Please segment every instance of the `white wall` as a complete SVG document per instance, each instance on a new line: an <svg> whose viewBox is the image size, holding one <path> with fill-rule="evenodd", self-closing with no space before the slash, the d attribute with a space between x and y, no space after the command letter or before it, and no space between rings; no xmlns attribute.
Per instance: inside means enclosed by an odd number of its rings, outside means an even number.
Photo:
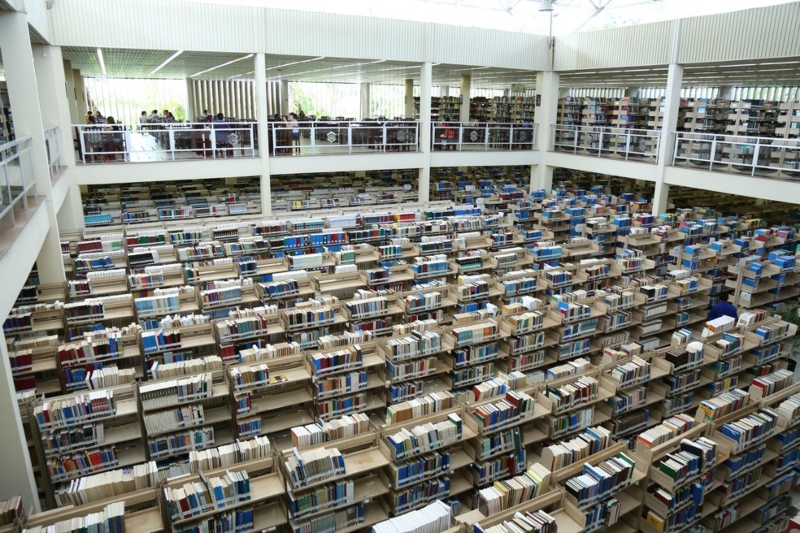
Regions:
<svg viewBox="0 0 800 533"><path fill-rule="evenodd" d="M24 9L27 15L28 23L46 42L51 42L52 38L52 34L50 20L45 0L17 0L19 6L24 3Z"/></svg>

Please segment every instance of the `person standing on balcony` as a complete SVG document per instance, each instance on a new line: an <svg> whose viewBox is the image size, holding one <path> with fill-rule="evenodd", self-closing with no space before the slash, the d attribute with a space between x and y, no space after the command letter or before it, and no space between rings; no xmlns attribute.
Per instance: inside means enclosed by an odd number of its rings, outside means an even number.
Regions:
<svg viewBox="0 0 800 533"><path fill-rule="evenodd" d="M297 116L293 113L290 113L288 117L288 126L291 130L291 135L293 147L293 151L295 148L298 156L300 153L300 133L299 124L297 120Z"/></svg>
<svg viewBox="0 0 800 533"><path fill-rule="evenodd" d="M221 147L228 148L233 148L228 139L228 134L224 119L223 113L218 113L212 123L212 128L214 131L216 145L218 149ZM233 150L226 150L224 152L227 157L233 157ZM219 151L219 155L222 156L223 152Z"/></svg>
<svg viewBox="0 0 800 533"><path fill-rule="evenodd" d="M139 122L141 128L141 125L147 124L148 120L147 112L146 111L142 111L140 116L139 118Z"/></svg>
<svg viewBox="0 0 800 533"><path fill-rule="evenodd" d="M159 121L160 117L157 110L155 109L154 108L149 116L147 120L147 121L151 123L155 123Z"/></svg>

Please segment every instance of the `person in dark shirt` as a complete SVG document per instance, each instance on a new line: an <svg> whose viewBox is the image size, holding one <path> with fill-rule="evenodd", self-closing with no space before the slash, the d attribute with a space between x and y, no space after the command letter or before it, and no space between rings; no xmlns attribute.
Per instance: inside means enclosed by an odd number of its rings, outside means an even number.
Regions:
<svg viewBox="0 0 800 533"><path fill-rule="evenodd" d="M707 318L709 320L713 320L723 316L727 316L731 317L735 320L738 320L738 313L735 306L728 302L728 293L724 292L719 295L720 302L715 305L712 308L709 312Z"/></svg>

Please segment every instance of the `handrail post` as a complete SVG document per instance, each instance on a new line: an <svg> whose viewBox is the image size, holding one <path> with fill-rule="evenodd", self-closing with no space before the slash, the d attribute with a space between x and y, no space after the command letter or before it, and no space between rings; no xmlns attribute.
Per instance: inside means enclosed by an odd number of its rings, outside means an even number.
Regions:
<svg viewBox="0 0 800 533"><path fill-rule="evenodd" d="M709 170L713 170L713 163L715 158L716 150L717 137L715 134L712 139L709 157L710 166L709 164Z"/></svg>
<svg viewBox="0 0 800 533"><path fill-rule="evenodd" d="M630 154L630 149L631 133L627 132L626 135L625 156L625 160L628 160L629 152Z"/></svg>
<svg viewBox="0 0 800 533"><path fill-rule="evenodd" d="M760 145L758 137L756 140L755 146L752 163L752 167L751 176L754 176L756 168L756 166L758 162L758 158L760 150Z"/></svg>
<svg viewBox="0 0 800 533"><path fill-rule="evenodd" d="M175 144L174 131L172 127L169 127L168 131L169 147L173 162L175 159Z"/></svg>
<svg viewBox="0 0 800 533"><path fill-rule="evenodd" d="M458 146L457 150L459 151L463 151L463 139L464 127L464 123L459 123L458 138Z"/></svg>
<svg viewBox="0 0 800 533"><path fill-rule="evenodd" d="M347 128L347 135L348 153L352 153L352 124L348 123Z"/></svg>
<svg viewBox="0 0 800 533"><path fill-rule="evenodd" d="M598 157L602 156L601 155L603 144L603 138L604 128L601 127L598 139Z"/></svg>
<svg viewBox="0 0 800 533"><path fill-rule="evenodd" d="M212 122L212 127L210 131L210 135L212 154L212 159L216 159L217 154L216 141L216 131Z"/></svg>
<svg viewBox="0 0 800 533"><path fill-rule="evenodd" d="M675 140L673 152L673 166L677 165L676 164L677 157L679 144L681 138L681 134L679 132L675 132ZM660 136L658 139L660 140Z"/></svg>
<svg viewBox="0 0 800 533"><path fill-rule="evenodd" d="M314 124L314 123L311 124L310 130L311 152L312 156L316 154L316 128Z"/></svg>
<svg viewBox="0 0 800 533"><path fill-rule="evenodd" d="M513 122L510 126L509 131L509 150L512 151L513 151Z"/></svg>
<svg viewBox="0 0 800 533"><path fill-rule="evenodd" d="M573 153L577 155L578 139L579 131L579 127L575 127L574 133L573 138L574 136L573 143Z"/></svg>
<svg viewBox="0 0 800 533"><path fill-rule="evenodd" d="M489 151L489 124L487 121L485 128L485 136L484 143L485 151Z"/></svg>
<svg viewBox="0 0 800 533"><path fill-rule="evenodd" d="M382 153L386 153L387 149L388 131L387 132L388 127L386 122L383 122L382 127L382 146L381 151Z"/></svg>
<svg viewBox="0 0 800 533"><path fill-rule="evenodd" d="M86 164L86 145L84 139L84 130L81 126L77 126L79 142L81 149L81 158L83 163Z"/></svg>

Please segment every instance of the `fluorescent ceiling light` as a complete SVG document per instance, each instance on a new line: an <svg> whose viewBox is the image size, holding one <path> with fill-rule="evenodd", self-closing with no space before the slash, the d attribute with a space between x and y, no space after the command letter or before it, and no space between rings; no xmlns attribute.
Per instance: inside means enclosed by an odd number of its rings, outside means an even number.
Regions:
<svg viewBox="0 0 800 533"><path fill-rule="evenodd" d="M385 59L381 59L383 60L374 61L369 64L376 64L381 63L386 61Z"/></svg>
<svg viewBox="0 0 800 533"><path fill-rule="evenodd" d="M195 77L212 71L235 63L243 60L248 59L254 56L254 54L250 54L227 62L213 67L190 75L190 77Z"/></svg>
<svg viewBox="0 0 800 533"><path fill-rule="evenodd" d="M255 71L251 71L244 73L235 75L228 78L228 79L232 79L251 74L254 74Z"/></svg>
<svg viewBox="0 0 800 533"><path fill-rule="evenodd" d="M179 50L173 54L168 58L152 71L151 71L149 75L151 76L160 70L179 56L183 53L183 50Z"/></svg>
<svg viewBox="0 0 800 533"><path fill-rule="evenodd" d="M106 66L105 66L103 54L101 48L98 47L96 51L103 77L107 75Z"/></svg>
<svg viewBox="0 0 800 533"><path fill-rule="evenodd" d="M265 69L265 71L282 68L299 64L301 64L315 61L325 59L325 56L321 56L315 58L304 60L292 62L284 64L271 67Z"/></svg>

